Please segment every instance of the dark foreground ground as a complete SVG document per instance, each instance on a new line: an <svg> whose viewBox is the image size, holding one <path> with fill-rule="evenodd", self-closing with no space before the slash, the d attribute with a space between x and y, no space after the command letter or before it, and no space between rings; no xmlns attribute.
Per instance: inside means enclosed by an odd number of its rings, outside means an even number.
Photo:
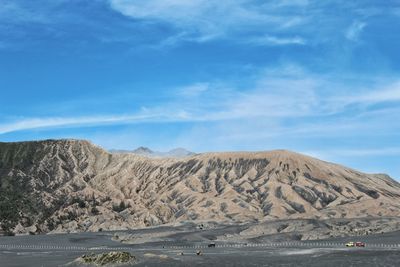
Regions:
<svg viewBox="0 0 400 267"><path fill-rule="evenodd" d="M139 244L124 244L110 239L114 236L123 232L112 232L48 235L34 236L0 237L0 267L8 267L27 266L31 267L42 266L83 266L73 262L78 257L88 253L100 253L106 251L127 251L133 254L137 259L137 264L127 266L325 266L400 266L400 232L396 232L360 237L352 237L338 238L316 241L288 241L265 237L261 240L253 240L248 243L239 243L216 241L216 248L208 248L207 245L215 241L203 240L204 235L209 235L211 240L216 230L204 231L193 230L173 236L177 239L170 239L146 242ZM171 231L171 226L152 229L129 231L128 234L144 232L149 233L157 233L164 231ZM349 241L364 241L368 245L364 248L347 248L343 245ZM202 255L195 255L198 250L202 250Z"/></svg>

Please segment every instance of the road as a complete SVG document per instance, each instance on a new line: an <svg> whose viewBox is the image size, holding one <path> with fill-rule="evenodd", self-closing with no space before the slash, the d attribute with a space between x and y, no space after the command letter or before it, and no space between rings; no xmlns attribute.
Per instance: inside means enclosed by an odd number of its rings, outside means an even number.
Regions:
<svg viewBox="0 0 400 267"><path fill-rule="evenodd" d="M134 251L140 248L137 246L93 246L95 247L87 246L64 246L40 244L31 244L33 245L10 243L12 244L0 244L0 250L28 250L51 251L126 251ZM215 249L228 248L301 248L346 248L345 244L342 242L326 242L322 241L308 242L298 242L261 243L240 243L232 244L218 243L215 245ZM191 242L186 245L175 245L171 242L168 243L155 245L150 245L151 249L165 250L166 249L212 249L214 248L209 248L207 243L199 243ZM400 249L400 243L395 244L375 243L368 243L365 248L347 248L348 249ZM147 246L143 246L142 249L146 249Z"/></svg>
<svg viewBox="0 0 400 267"><path fill-rule="evenodd" d="M343 238L339 240L274 242L270 243L228 243L216 242L216 248L208 248L208 242L193 242L187 241L171 242L156 242L132 245L125 245L111 240L113 233L80 233L82 234L5 237L0 237L0 267L7 267L45 267L64 266L83 254L92 253L98 253L106 251L129 251L138 258L138 263L134 266L268 266L378 266L400 266L400 246L398 233L391 235L365 238L367 242L365 248L346 248L345 243L349 241L366 241L362 238ZM195 255L198 250L202 250L203 256ZM73 264L67 266L79 266Z"/></svg>

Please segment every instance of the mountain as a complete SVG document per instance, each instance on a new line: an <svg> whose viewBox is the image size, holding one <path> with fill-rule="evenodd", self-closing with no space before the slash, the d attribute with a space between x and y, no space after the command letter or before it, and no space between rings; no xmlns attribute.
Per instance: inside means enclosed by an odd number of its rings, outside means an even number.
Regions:
<svg viewBox="0 0 400 267"><path fill-rule="evenodd" d="M165 155L167 155L171 157L175 157L177 158L191 156L195 155L195 153L187 150L183 148L175 148L165 153Z"/></svg>
<svg viewBox="0 0 400 267"><path fill-rule="evenodd" d="M109 150L110 153L117 154L129 154L127 153L142 155L150 155L154 153L155 152L146 147L139 147L133 150L129 150L113 149Z"/></svg>
<svg viewBox="0 0 400 267"><path fill-rule="evenodd" d="M233 222L261 221L277 219L310 218L316 219L391 216L400 216L400 184L385 175L366 174L349 168L285 150L258 152L204 153L182 158L153 158L136 154L110 153L87 141L73 140L48 140L31 142L0 143L0 211L1 227L7 232L50 232L89 231L122 229L170 223L187 220Z"/></svg>
<svg viewBox="0 0 400 267"><path fill-rule="evenodd" d="M138 147L138 148L132 151L132 153L140 155L148 155L156 153L150 149L146 147Z"/></svg>
<svg viewBox="0 0 400 267"><path fill-rule="evenodd" d="M195 154L195 153L189 151L183 148L178 148L165 152L154 151L146 147L139 147L132 151L128 150L110 150L110 152L116 154L116 153L120 153L125 154L130 153L144 156L156 158L163 158L161 157L170 158L179 158L196 155Z"/></svg>

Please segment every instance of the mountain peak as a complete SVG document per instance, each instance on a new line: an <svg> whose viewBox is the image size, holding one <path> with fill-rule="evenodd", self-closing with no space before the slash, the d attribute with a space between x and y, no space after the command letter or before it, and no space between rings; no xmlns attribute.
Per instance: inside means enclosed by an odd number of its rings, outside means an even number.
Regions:
<svg viewBox="0 0 400 267"><path fill-rule="evenodd" d="M188 150L184 148L176 148L164 153L167 155L177 157L181 157L195 155L195 153Z"/></svg>
<svg viewBox="0 0 400 267"><path fill-rule="evenodd" d="M155 152L147 147L139 146L141 147L139 147L132 151L132 153L137 154L151 154Z"/></svg>

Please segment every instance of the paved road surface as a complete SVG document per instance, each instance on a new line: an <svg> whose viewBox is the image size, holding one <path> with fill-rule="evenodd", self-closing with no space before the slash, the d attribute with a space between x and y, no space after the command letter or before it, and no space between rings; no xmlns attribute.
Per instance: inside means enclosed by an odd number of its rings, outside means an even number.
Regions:
<svg viewBox="0 0 400 267"><path fill-rule="evenodd" d="M263 266L359 266L400 266L400 241L398 234L367 238L367 246L363 248L346 248L344 244L349 241L357 241L361 238L345 238L337 240L302 242L296 241L290 242L233 244L216 242L216 248L208 248L205 242L156 242L137 245L125 245L111 240L113 233L83 233L81 234L8 237L0 237L0 267L9 267L64 266L83 254L94 252L113 251L128 251L135 255L139 261L135 266ZM202 256L195 255L198 250L203 252ZM153 256L155 255L164 255L163 258ZM79 266L73 264L69 266Z"/></svg>

